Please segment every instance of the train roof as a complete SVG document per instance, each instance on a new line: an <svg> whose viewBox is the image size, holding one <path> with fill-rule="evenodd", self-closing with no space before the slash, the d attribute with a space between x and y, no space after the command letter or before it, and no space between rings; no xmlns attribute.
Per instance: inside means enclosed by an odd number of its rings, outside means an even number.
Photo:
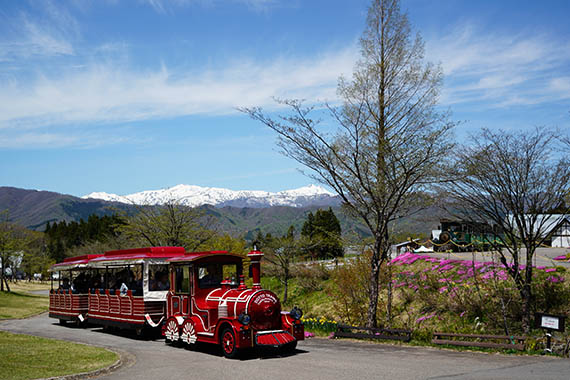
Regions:
<svg viewBox="0 0 570 380"><path fill-rule="evenodd" d="M113 261L130 261L134 260L138 261L148 259L148 260L155 259L165 259L182 255L187 251L182 247L145 247L147 248L142 248L119 250L106 251L105 254L90 261L93 263L103 263Z"/></svg>
<svg viewBox="0 0 570 380"><path fill-rule="evenodd" d="M233 253L226 251L205 251L203 252L189 252L182 255L167 259L168 262L193 262L201 259L210 258L221 258L236 259L238 258L242 260L245 258L238 254Z"/></svg>
<svg viewBox="0 0 570 380"><path fill-rule="evenodd" d="M91 260L99 257L104 256L101 254L88 254L84 255L74 257L65 258L63 262L54 264L50 269L50 271L62 270L66 270L73 269L86 266Z"/></svg>

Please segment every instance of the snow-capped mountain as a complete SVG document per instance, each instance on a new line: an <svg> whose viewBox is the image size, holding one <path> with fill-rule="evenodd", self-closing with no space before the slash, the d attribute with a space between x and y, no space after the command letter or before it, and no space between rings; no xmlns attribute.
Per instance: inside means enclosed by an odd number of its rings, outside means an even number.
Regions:
<svg viewBox="0 0 570 380"><path fill-rule="evenodd" d="M160 205L169 202L174 202L193 207L207 204L219 207L227 206L260 208L274 206L281 206L302 207L315 205L322 206L338 204L338 199L334 194L319 186L311 185L296 189L277 192L271 192L251 190L244 190L238 191L220 188L204 187L180 184L166 189L144 191L123 196L101 192L94 192L81 197L85 199L91 198L140 205Z"/></svg>

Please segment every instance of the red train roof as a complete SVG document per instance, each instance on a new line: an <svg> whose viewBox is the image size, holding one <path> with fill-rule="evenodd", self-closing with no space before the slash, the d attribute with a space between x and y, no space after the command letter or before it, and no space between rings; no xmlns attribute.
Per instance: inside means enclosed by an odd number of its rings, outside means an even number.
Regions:
<svg viewBox="0 0 570 380"><path fill-rule="evenodd" d="M51 269L54 270L58 269L61 270L61 268L72 269L72 268L80 265L87 264L91 260L103 256L102 254L89 254L73 257L65 258L63 262L57 263L53 265Z"/></svg>
<svg viewBox="0 0 570 380"><path fill-rule="evenodd" d="M184 255L186 252L183 247L146 247L142 248L107 251L105 254L92 260L95 262L99 262L115 260L129 260L142 259L165 258L169 258Z"/></svg>
<svg viewBox="0 0 570 380"><path fill-rule="evenodd" d="M236 257L242 259L243 259L243 256L233 253L226 251L205 251L203 252L190 252L183 255L178 256L171 258L166 261L171 262L186 262L193 261L207 257L226 256Z"/></svg>

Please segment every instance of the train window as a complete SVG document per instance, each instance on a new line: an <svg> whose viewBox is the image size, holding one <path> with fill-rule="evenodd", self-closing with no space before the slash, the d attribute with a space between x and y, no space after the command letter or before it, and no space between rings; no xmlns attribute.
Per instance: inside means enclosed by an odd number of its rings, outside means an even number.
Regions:
<svg viewBox="0 0 570 380"><path fill-rule="evenodd" d="M169 290L170 285L168 271L168 265L162 264L154 265L149 265L149 291L162 291Z"/></svg>
<svg viewBox="0 0 570 380"><path fill-rule="evenodd" d="M186 266L179 266L175 267L175 281L176 286L175 289L176 293L186 293L186 294L190 292L189 286L190 272L190 268L187 264Z"/></svg>
<svg viewBox="0 0 570 380"><path fill-rule="evenodd" d="M237 284L237 264L232 264L209 263L200 265L198 269L198 276L199 284L200 288L206 288L219 287L223 279L229 278L232 284Z"/></svg>

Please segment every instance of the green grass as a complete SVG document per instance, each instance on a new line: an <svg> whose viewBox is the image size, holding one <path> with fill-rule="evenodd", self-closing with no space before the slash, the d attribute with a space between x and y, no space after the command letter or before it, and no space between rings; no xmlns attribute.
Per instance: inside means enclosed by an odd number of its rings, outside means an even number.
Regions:
<svg viewBox="0 0 570 380"><path fill-rule="evenodd" d="M0 380L8 379L13 380L43 378L93 371L113 364L118 358L117 354L102 348L50 339L10 333L0 331Z"/></svg>
<svg viewBox="0 0 570 380"><path fill-rule="evenodd" d="M0 292L0 319L15 319L28 317L47 311L49 306L49 298L45 296L34 295L21 292Z"/></svg>

